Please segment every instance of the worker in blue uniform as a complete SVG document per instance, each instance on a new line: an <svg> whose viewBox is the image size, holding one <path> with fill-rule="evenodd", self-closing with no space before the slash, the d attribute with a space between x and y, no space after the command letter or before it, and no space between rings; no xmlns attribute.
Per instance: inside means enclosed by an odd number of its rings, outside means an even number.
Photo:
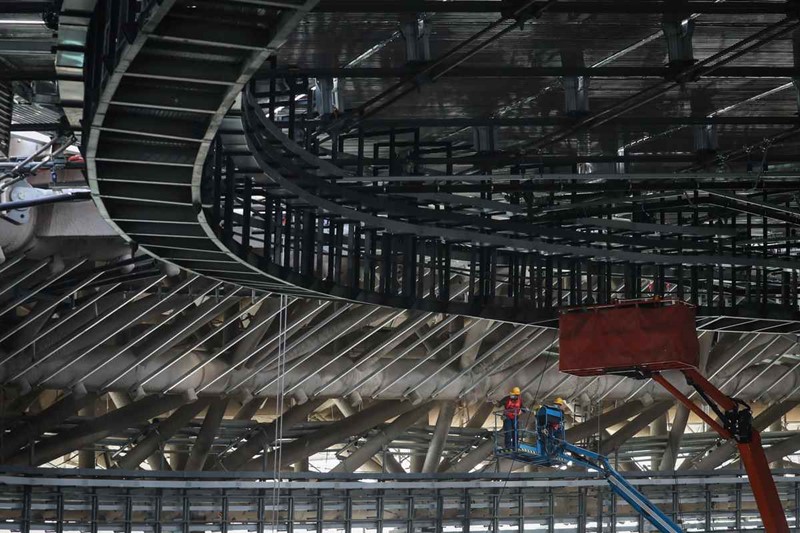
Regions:
<svg viewBox="0 0 800 533"><path fill-rule="evenodd" d="M523 406L520 388L515 386L511 390L509 395L505 397L499 402L503 409L503 430L506 449L518 449L519 414L529 412L530 410Z"/></svg>
<svg viewBox="0 0 800 533"><path fill-rule="evenodd" d="M556 453L556 449L560 440L563 440L565 436L563 424L564 420L564 411L566 404L564 400L560 398L556 398L552 405L542 405L536 412L536 425L538 433L538 437L542 453L549 455Z"/></svg>

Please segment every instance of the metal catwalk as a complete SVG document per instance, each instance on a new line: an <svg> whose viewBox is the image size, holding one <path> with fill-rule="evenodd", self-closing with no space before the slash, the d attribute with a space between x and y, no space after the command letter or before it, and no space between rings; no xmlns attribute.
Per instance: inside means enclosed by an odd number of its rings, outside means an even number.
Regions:
<svg viewBox="0 0 800 533"><path fill-rule="evenodd" d="M392 532L421 533L557 531L562 532L649 531L649 526L612 494L604 481L589 474L568 471L518 474L441 474L413 475L284 473L280 482L259 473L196 473L189 475L175 473L86 470L3 470L0 474L0 511L4 530L28 532L102 532L187 533L197 531L219 533L255 531L355 533ZM761 525L747 480L737 470L646 476L631 474L630 481L687 531L759 530ZM800 480L798 471L775 471L775 476L790 524L797 524L800 513Z"/></svg>

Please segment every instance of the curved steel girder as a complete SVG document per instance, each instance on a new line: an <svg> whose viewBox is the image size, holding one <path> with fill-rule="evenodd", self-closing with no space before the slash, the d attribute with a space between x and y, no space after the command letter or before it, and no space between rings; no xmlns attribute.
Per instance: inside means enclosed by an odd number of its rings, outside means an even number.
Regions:
<svg viewBox="0 0 800 533"><path fill-rule="evenodd" d="M409 234L430 239L443 239L454 242L467 242L480 246L502 248L576 257L668 265L729 265L791 269L800 267L800 262L737 256L711 255L661 254L644 253L596 247L551 243L538 239L514 238L496 234L405 222L400 217L422 218L435 216L450 220L454 225L483 227L488 230L514 231L519 232L525 227L521 224L513 224L448 213L431 212L420 208L403 208L379 198L352 190L307 173L302 175L302 182L313 185L314 193L294 180L286 177L268 163L264 156L266 139L261 143L254 136L258 128L286 144L295 144L269 122L255 102L253 97L246 90L244 100L245 110L244 117L247 142L252 154L266 176L285 189L321 211L334 214L350 220L357 220L368 226L382 228L391 233ZM547 236L564 238L571 233L575 240L588 240L588 236L576 232L550 231L554 234ZM398 218L372 216L371 211L384 212ZM341 204L327 199L329 196L346 200ZM364 210L349 208L342 204L362 206Z"/></svg>
<svg viewBox="0 0 800 533"><path fill-rule="evenodd" d="M190 193L185 200L161 199L155 190L143 195L129 189L115 190L114 184L127 181L113 174L98 176L114 164L140 166L149 154L147 142L120 158L113 153L100 154L102 138L121 131L139 139L165 140L150 128L134 132L136 120L122 128L107 126L105 113L118 102L114 101L116 91L125 80L126 73L151 36L161 44L172 42L174 36L158 34L158 21L167 14L173 3L168 2L157 8L157 13L146 20L143 29L125 49L107 84L103 88L97 115L93 118L89 142L90 178L98 205L119 231L132 241L137 241L150 253L199 273L256 288L328 298L342 298L387 305L491 317L503 320L548 323L556 313L549 304L543 308L530 308L525 301L509 300L489 303L484 297L468 302L450 302L350 288L269 262L233 240L221 238L201 197L203 163L212 138L220 123L227 104L231 102L250 73L250 68L265 48L259 48L214 102L213 111L200 135L183 142L186 162L173 167L174 185L187 186ZM492 233L486 233L408 222L404 218L421 219L441 215L421 208L390 204L395 220L374 216L325 200L323 211L368 223L373 227L389 227L389 232L416 235L431 241L468 242L489 248L505 248L511 252L535 250L555 256L600 258L606 262L622 261L664 265L694 264L698 265L731 264L761 268L795 268L795 262L743 256L653 254L626 250L610 250L588 246L573 246L536 239L516 238L505 234L530 234L530 228L526 224L488 220L449 212L448 223L461 227L480 227ZM369 206L375 200L386 202L312 176L309 182L303 170L303 184L294 183L274 168L266 174L293 187L313 206L320 207L319 192L346 199L350 205ZM327 175L344 176L344 171L308 153L295 143L281 139L282 148ZM587 237L579 232L548 229L548 238L575 238L583 242ZM280 40L299 15L297 11L284 17L273 40ZM253 117L270 135L279 130L258 113ZM161 234L150 229L136 233L128 229L138 223L159 226ZM169 163L155 159L160 172ZM163 152L172 154L175 150L165 145ZM142 183L132 179L126 185ZM260 167L268 167L262 157ZM718 313L727 314L727 308Z"/></svg>
<svg viewBox="0 0 800 533"><path fill-rule="evenodd" d="M124 4L101 5L95 12L93 39L85 62L102 77L108 68L108 77L86 91L87 102L94 107L85 141L89 184L95 201L103 217L124 238L152 256L213 278L264 290L279 288L285 293L314 294L257 270L223 246L205 220L200 197L201 174L209 147L230 105L240 93L242 86L268 55L274 53L306 12L313 7L317 0L262 8L235 1L211 1L185 2L169 0L155 3L132 24L136 32L114 26L115 19L106 12ZM192 70L192 55L211 51L216 58L231 57L229 63L222 62L213 74ZM118 42L128 44L109 60L103 54L108 36L118 31L127 33ZM230 18L243 16L244 10L250 10L249 25L231 24ZM153 67L156 58L164 63Z"/></svg>

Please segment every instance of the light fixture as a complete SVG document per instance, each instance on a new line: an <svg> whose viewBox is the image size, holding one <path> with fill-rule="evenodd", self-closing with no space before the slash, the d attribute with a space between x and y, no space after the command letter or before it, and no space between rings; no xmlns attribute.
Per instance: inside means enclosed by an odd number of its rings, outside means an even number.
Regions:
<svg viewBox="0 0 800 533"><path fill-rule="evenodd" d="M40 20L28 19L0 19L0 25L44 25L44 21Z"/></svg>

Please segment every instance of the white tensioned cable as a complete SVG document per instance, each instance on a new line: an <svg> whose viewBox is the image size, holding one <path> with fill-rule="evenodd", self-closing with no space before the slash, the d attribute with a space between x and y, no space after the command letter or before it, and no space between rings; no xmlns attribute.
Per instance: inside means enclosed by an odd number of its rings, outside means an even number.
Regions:
<svg viewBox="0 0 800 533"><path fill-rule="evenodd" d="M276 400L276 411L278 415L275 426L275 442L278 446L274 455L273 470L275 477L275 483L273 487L273 511L272 529L273 533L278 533L280 517L279 507L280 503L280 471L282 463L282 452L283 416L285 405L285 380L286 352L288 332L288 299L287 295L281 295L279 321L278 344L278 376ZM293 517L287 517L288 521Z"/></svg>

